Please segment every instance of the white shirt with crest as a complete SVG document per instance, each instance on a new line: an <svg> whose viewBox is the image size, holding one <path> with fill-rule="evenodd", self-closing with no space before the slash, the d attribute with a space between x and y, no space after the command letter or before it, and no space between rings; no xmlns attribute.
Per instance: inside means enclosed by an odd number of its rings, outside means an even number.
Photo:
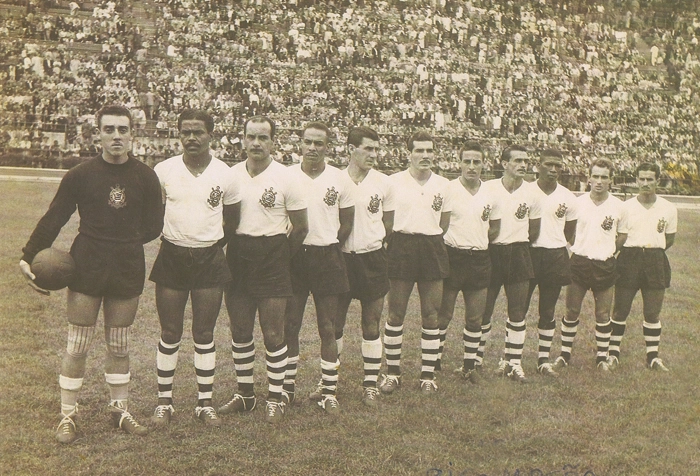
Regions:
<svg viewBox="0 0 700 476"><path fill-rule="evenodd" d="M384 211L393 211L395 207L391 184L388 177L381 172L371 169L360 183L356 184L352 181L352 191L355 205L354 220L352 231L342 247L342 251L346 253L365 253L381 249L386 232L383 220Z"/></svg>
<svg viewBox="0 0 700 476"><path fill-rule="evenodd" d="M529 242L529 220L541 218L541 212L539 202L530 183L523 181L521 185L511 193L505 188L501 179L494 179L485 182L482 186L496 198L496 209L501 221L500 231L493 244L504 245L521 242Z"/></svg>
<svg viewBox="0 0 700 476"><path fill-rule="evenodd" d="M241 189L241 213L239 225L235 234L258 237L263 236L273 236L287 233L290 227L289 216L289 211L295 211L307 208L306 198L301 186L285 166L273 160L263 172L253 177L248 172L245 161L234 165L229 173Z"/></svg>
<svg viewBox="0 0 700 476"><path fill-rule="evenodd" d="M666 249L666 234L674 234L677 230L677 209L672 203L661 197L657 196L655 203L648 209L643 206L635 196L623 203L623 211L619 231L628 234L624 247L659 248Z"/></svg>
<svg viewBox="0 0 700 476"><path fill-rule="evenodd" d="M540 204L541 214L541 223L539 236L532 246L539 248L555 249L566 247L567 243L564 233L564 227L566 222L576 220L577 216L575 204L577 197L568 189L560 184L557 184L555 189L551 194L547 195L539 186L535 181L531 185Z"/></svg>
<svg viewBox="0 0 700 476"><path fill-rule="evenodd" d="M447 202L451 210L450 224L447 232L444 237L445 243L449 246L460 249L487 250L489 245L488 234L490 221L500 219L494 195L489 192L482 182L476 194L472 195L458 178L449 182L447 193Z"/></svg>
<svg viewBox="0 0 700 476"><path fill-rule="evenodd" d="M182 155L177 155L157 164L154 169L160 181L165 207L163 237L168 241L179 246L191 248L202 248L211 246L224 237L223 226L223 205L233 205L241 200L238 187L228 174L229 168L223 161L213 158L205 170L198 176L194 176L184 163Z"/></svg>
<svg viewBox="0 0 700 476"><path fill-rule="evenodd" d="M340 208L347 208L355 205L352 191L353 183L347 173L329 165L325 166L324 170L320 175L313 179L302 170L301 163L289 167L289 172L305 193L307 204L309 231L303 243L304 245L321 246L327 246L338 243L337 233L340 227L339 212Z"/></svg>
<svg viewBox="0 0 700 476"><path fill-rule="evenodd" d="M602 204L597 205L592 201L589 192L578 197L576 204L578 216L575 242L570 251L576 254L590 259L603 261L612 257L616 251L615 240L619 229L623 206L623 202L611 194Z"/></svg>
<svg viewBox="0 0 700 476"><path fill-rule="evenodd" d="M395 194L395 214L393 231L407 234L440 235L444 232L439 225L442 212L452 211L445 206L445 201L449 180L432 172L427 182L421 185L412 177L408 169L394 174L389 177Z"/></svg>

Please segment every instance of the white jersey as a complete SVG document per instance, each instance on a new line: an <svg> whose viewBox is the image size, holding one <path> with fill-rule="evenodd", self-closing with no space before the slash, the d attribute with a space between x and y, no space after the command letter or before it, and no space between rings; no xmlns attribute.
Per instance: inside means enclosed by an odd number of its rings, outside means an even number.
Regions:
<svg viewBox="0 0 700 476"><path fill-rule="evenodd" d="M409 170L405 170L389 176L395 196L395 214L393 231L407 234L440 235L444 232L440 227L440 220L442 212L449 212L444 203L447 192L448 179L433 173L425 184L421 185L411 176Z"/></svg>
<svg viewBox="0 0 700 476"><path fill-rule="evenodd" d="M615 242L617 233L619 232L620 220L622 214L623 202L611 194L603 204L597 205L592 201L589 192L577 197L576 204L578 216L575 242L571 249L573 253L595 260L603 261L612 257L616 250Z"/></svg>
<svg viewBox="0 0 700 476"><path fill-rule="evenodd" d="M483 181L476 194L472 195L457 178L449 183L446 202L451 209L450 225L443 239L447 245L455 248L464 249L484 250L488 249L489 242L488 237L489 221L500 219L493 194L486 190Z"/></svg>
<svg viewBox="0 0 700 476"><path fill-rule="evenodd" d="M486 181L483 185L488 193L495 196L497 212L501 220L500 232L493 242L494 244L505 245L520 242L529 242L529 220L541 218L541 213L539 201L530 184L524 181L516 190L511 193L503 186L502 179L495 179Z"/></svg>
<svg viewBox="0 0 700 476"><path fill-rule="evenodd" d="M568 189L560 184L558 184L553 192L548 195L540 188L536 181L531 184L531 185L540 205L541 215L541 225L539 235L537 239L532 245L532 247L553 249L566 247L567 243L564 233L564 226L567 221L572 221L577 219L577 214L575 205L577 197Z"/></svg>
<svg viewBox="0 0 700 476"><path fill-rule="evenodd" d="M214 157L202 174L196 177L189 171L183 160L183 155L177 155L157 164L154 169L160 181L165 207L163 237L168 241L179 246L191 248L201 248L211 246L224 237L223 224L223 205L231 205L240 201L239 190L234 180L228 175L229 167L223 162Z"/></svg>
<svg viewBox="0 0 700 476"><path fill-rule="evenodd" d="M628 234L624 247L660 248L666 249L666 234L677 233L677 209L672 203L661 197L657 196L656 201L648 210L635 197L623 203L623 212L619 232Z"/></svg>
<svg viewBox="0 0 700 476"><path fill-rule="evenodd" d="M358 185L353 182L352 189L355 205L354 222L352 230L342 247L342 251L346 253L364 253L380 249L386 234L383 219L383 212L394 211L394 199L390 182L387 176L371 168L365 178ZM348 173L346 168L344 173Z"/></svg>
<svg viewBox="0 0 700 476"><path fill-rule="evenodd" d="M313 179L302 171L301 163L289 167L289 172L301 186L306 196L308 205L307 209L308 215L309 232L304 240L303 245L322 246L327 246L338 243L337 233L340 227L339 210L354 206L352 191L353 183L347 173L327 164L322 173Z"/></svg>
<svg viewBox="0 0 700 476"><path fill-rule="evenodd" d="M287 212L307 209L307 202L301 186L285 166L273 160L263 172L252 178L247 170L246 161L236 164L230 169L230 173L240 188L241 198L241 212L240 220L236 233L240 235L257 236L272 236L282 234L287 234L290 224Z"/></svg>

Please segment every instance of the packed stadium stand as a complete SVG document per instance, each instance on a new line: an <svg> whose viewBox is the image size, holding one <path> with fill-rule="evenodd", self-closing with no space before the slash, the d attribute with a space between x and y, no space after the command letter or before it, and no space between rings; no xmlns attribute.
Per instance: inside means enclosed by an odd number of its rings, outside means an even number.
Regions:
<svg viewBox="0 0 700 476"><path fill-rule="evenodd" d="M653 160L663 164L671 192L700 194L698 167L700 100L700 16L699 1L661 0L556 1L362 0L162 0L89 2L1 0L0 11L0 165L67 168L96 153L93 113L106 102L120 102L132 109L136 128L133 154L150 165L178 152L176 116L184 107L207 108L217 120L215 153L229 164L243 159L239 136L243 120L253 114L267 114L279 124L277 159L288 164L299 160L299 129L308 120L325 120L337 135L331 161L341 165L346 159L344 137L352 124L376 127L382 138L381 168L391 171L404 167L407 159L403 143L408 132L416 128L431 129L439 139L437 165L445 175L458 173L455 150L464 139L476 139L488 147L487 173L498 174L498 152L509 143L523 143L534 151L553 146L564 151L570 188L579 188L591 158L603 156L613 159L618 169L617 183L625 183L638 161Z"/></svg>

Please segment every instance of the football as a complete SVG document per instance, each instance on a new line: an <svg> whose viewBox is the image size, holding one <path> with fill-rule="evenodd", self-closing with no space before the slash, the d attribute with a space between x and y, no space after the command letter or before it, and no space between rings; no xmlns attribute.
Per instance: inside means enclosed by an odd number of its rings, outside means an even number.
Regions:
<svg viewBox="0 0 700 476"><path fill-rule="evenodd" d="M41 288L48 290L59 290L68 286L75 275L76 269L75 263L71 255L66 252L52 248L48 248L39 252L35 257L31 264L31 269L35 277L34 283Z"/></svg>

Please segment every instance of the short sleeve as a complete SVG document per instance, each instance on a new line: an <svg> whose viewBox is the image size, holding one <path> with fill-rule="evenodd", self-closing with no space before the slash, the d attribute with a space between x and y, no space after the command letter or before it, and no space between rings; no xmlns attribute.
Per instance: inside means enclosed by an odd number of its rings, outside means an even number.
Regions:
<svg viewBox="0 0 700 476"><path fill-rule="evenodd" d="M668 224L665 233L668 234L672 234L677 232L677 219L678 213L676 207L669 202Z"/></svg>
<svg viewBox="0 0 700 476"><path fill-rule="evenodd" d="M396 207L395 202L395 197L394 186L387 176L381 176L384 189L383 210L386 211L394 211Z"/></svg>
<svg viewBox="0 0 700 476"><path fill-rule="evenodd" d="M535 193L534 189L531 188L530 198L531 202L530 210L529 215L529 219L540 219L542 216L541 200L539 196Z"/></svg>
<svg viewBox="0 0 700 476"><path fill-rule="evenodd" d="M238 179L236 175L229 170L224 170L225 177L223 203L225 205L232 205L237 203L241 201L241 187Z"/></svg>
<svg viewBox="0 0 700 476"><path fill-rule="evenodd" d="M340 196L339 203L339 208L346 208L353 207L355 203L353 192L354 185L352 181L346 173L340 173L339 176L341 177L342 189Z"/></svg>
<svg viewBox="0 0 700 476"><path fill-rule="evenodd" d="M287 182L288 186L286 187L285 200L285 206L288 211L302 210L307 208L307 200L302 181L296 180L290 176L290 180Z"/></svg>
<svg viewBox="0 0 700 476"><path fill-rule="evenodd" d="M629 211L630 206L625 203L622 207L620 215L620 218L617 229L618 233L622 233L625 234L629 233L630 228L630 224L629 219L630 209Z"/></svg>

